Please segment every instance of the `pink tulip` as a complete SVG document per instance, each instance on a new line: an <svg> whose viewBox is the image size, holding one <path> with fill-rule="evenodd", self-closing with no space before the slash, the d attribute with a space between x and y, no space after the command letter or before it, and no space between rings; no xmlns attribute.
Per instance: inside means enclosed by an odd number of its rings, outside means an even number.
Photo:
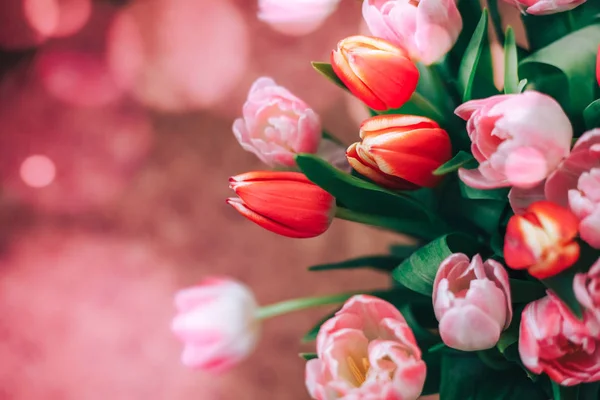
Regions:
<svg viewBox="0 0 600 400"><path fill-rule="evenodd" d="M505 0L505 2L512 4L516 6L523 11L525 11L529 14L536 15L546 15L570 10L586 2L586 0Z"/></svg>
<svg viewBox="0 0 600 400"><path fill-rule="evenodd" d="M278 85L270 78L263 77L256 80L251 88L246 102L243 107L243 117L236 120L233 126L234 135L245 150L253 153L269 166L295 166L294 155L298 153L315 153L318 148L322 133L320 119L318 115L303 101L283 87Z"/></svg>
<svg viewBox="0 0 600 400"><path fill-rule="evenodd" d="M497 343L503 330L507 329L512 319L512 309L508 273L500 263L490 259L484 263L479 255L474 256L471 262L465 254L456 253L451 255L443 261L439 268L434 282L433 295L434 310L439 323L439 329L442 340L449 347L464 351L471 351L489 349Z"/></svg>
<svg viewBox="0 0 600 400"><path fill-rule="evenodd" d="M599 188L600 176L600 129L594 129L583 134L577 141L570 154L548 178L545 185L545 194L547 199L563 206L569 206L580 221L579 230L582 238L594 247L600 248L600 192Z"/></svg>
<svg viewBox="0 0 600 400"><path fill-rule="evenodd" d="M225 278L210 278L205 280L198 285L178 292L175 297L175 302L178 312L172 323L172 331L183 343L185 347L182 355L182 362L185 366L217 373L225 371L237 364L251 353L259 339L259 326L257 316L258 305L251 291L241 283Z"/></svg>
<svg viewBox="0 0 600 400"><path fill-rule="evenodd" d="M369 400L373 399L406 400L416 400L422 391L426 374L426 366L421 357L421 353L413 334L403 317L396 308L386 301L367 295L353 296L334 317L322 325L317 338L317 348L318 358L308 361L306 368L306 384L311 397L318 400Z"/></svg>
<svg viewBox="0 0 600 400"><path fill-rule="evenodd" d="M570 121L559 105L552 97L533 91L528 91L521 94L495 96L485 99L469 101L456 109L456 114L467 121L467 130L472 143L471 149L474 156L480 164L478 168L473 170L459 169L459 176L465 184L478 189L487 189L511 186L523 188L532 188L545 179L569 153L573 131Z"/></svg>
<svg viewBox="0 0 600 400"><path fill-rule="evenodd" d="M296 36L304 35L312 32L319 28L323 23L336 9L340 0L259 0L259 6L258 19L267 23L275 30L281 33Z"/></svg>
<svg viewBox="0 0 600 400"><path fill-rule="evenodd" d="M531 371L536 374L544 372L554 381L564 386L570 386L582 383L594 382L600 380L600 339L597 335L593 335L584 323L574 316L564 303L550 292L547 297L535 301L527 305L522 314L519 339L519 351L522 362Z"/></svg>
<svg viewBox="0 0 600 400"><path fill-rule="evenodd" d="M420 0L415 1L401 0L364 0L363 5L363 16L369 29L373 35L387 40L407 50L415 61L420 61L428 65L440 60L454 45L462 29L462 19L456 5L456 0Z"/></svg>
<svg viewBox="0 0 600 400"><path fill-rule="evenodd" d="M576 298L583 307L585 311L585 319L587 327L598 337L600 337L600 259L599 258L586 274L582 273L576 275L573 282L573 287Z"/></svg>

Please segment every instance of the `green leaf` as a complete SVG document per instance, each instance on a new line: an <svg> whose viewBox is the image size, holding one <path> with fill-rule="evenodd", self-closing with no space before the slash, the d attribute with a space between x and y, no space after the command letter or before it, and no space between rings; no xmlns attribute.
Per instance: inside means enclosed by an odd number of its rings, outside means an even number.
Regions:
<svg viewBox="0 0 600 400"><path fill-rule="evenodd" d="M532 51L542 48L569 34L571 30L565 17L559 14L542 16L525 14L521 18L525 27L529 44Z"/></svg>
<svg viewBox="0 0 600 400"><path fill-rule="evenodd" d="M573 386L565 387L567 386L562 386L555 382L551 382L554 400L577 400L579 396L579 386Z"/></svg>
<svg viewBox="0 0 600 400"><path fill-rule="evenodd" d="M309 267L309 271L321 271L345 269L372 268L373 269L385 271L389 271L395 268L402 260L402 258L381 255L383 256L370 256L357 258L336 263L323 264Z"/></svg>
<svg viewBox="0 0 600 400"><path fill-rule="evenodd" d="M311 62L314 69L330 81L343 89L348 90L346 86L339 78L335 73L330 63L322 62Z"/></svg>
<svg viewBox="0 0 600 400"><path fill-rule="evenodd" d="M373 225L387 227L391 229L399 229L409 234L424 237L430 236L444 228L442 222L420 202L406 195L389 191L374 184L341 171L316 156L307 154L301 154L296 156L297 165L307 178L334 196L339 205L362 215L355 215L356 219L352 219L352 215L345 219L354 220L358 222L365 222L360 219L370 218ZM387 218L374 218L378 216Z"/></svg>
<svg viewBox="0 0 600 400"><path fill-rule="evenodd" d="M573 281L576 271L573 267L553 277L542 280L543 284L554 292L571 310L578 318L582 318L582 310L580 305L574 294L573 285Z"/></svg>
<svg viewBox="0 0 600 400"><path fill-rule="evenodd" d="M299 356L305 360L307 361L318 358L318 355L315 353L299 353Z"/></svg>
<svg viewBox="0 0 600 400"><path fill-rule="evenodd" d="M434 240L421 248L415 252L395 269L392 274L393 279L409 289L428 296L432 296L433 283L440 264L444 260L450 255L457 252L464 253L470 256L474 255L480 247L471 237L466 235L457 233L453 233L445 235Z"/></svg>
<svg viewBox="0 0 600 400"><path fill-rule="evenodd" d="M450 351L442 353L442 377L440 389L440 398L444 400L519 400L523 399L530 400L547 400L547 396L540 387L532 382L521 368L514 368L506 370L499 370L490 368L474 353Z"/></svg>
<svg viewBox="0 0 600 400"><path fill-rule="evenodd" d="M570 116L576 126L583 122L582 112L595 98L595 90L597 85L595 77L595 64L600 38L600 24L589 26L583 29L576 31L541 49L523 60L520 64L520 74L529 81L528 87L546 93L557 99Z"/></svg>
<svg viewBox="0 0 600 400"><path fill-rule="evenodd" d="M440 389L441 379L441 352L433 353L425 353L422 355L422 359L425 363L427 372L424 387L421 395L425 396L439 393Z"/></svg>
<svg viewBox="0 0 600 400"><path fill-rule="evenodd" d="M504 188L487 190L482 190L473 188L467 185L460 181L459 183L461 195L465 198L475 200L487 200L508 201L508 195L509 189Z"/></svg>
<svg viewBox="0 0 600 400"><path fill-rule="evenodd" d="M471 222L476 226L489 234L498 231L500 222L505 210L507 202L503 201L491 200L471 200L462 203L458 211L463 218Z"/></svg>
<svg viewBox="0 0 600 400"><path fill-rule="evenodd" d="M433 174L438 176L447 174L456 171L460 168L474 161L474 157L469 153L461 150L449 161L444 164L435 170Z"/></svg>
<svg viewBox="0 0 600 400"><path fill-rule="evenodd" d="M496 346L501 353L504 354L507 348L518 342L519 336L518 327L517 325L517 329L511 331L511 330L504 331L501 335L499 340Z"/></svg>
<svg viewBox="0 0 600 400"><path fill-rule="evenodd" d="M596 128L600 128L600 99L593 102L584 109L583 115L585 123L586 128L589 130Z"/></svg>
<svg viewBox="0 0 600 400"><path fill-rule="evenodd" d="M478 85L482 87L485 83L489 83L490 79L493 81L493 77L491 69L482 74L479 73L478 69L483 58L490 58L489 51L489 44L487 35L488 19L488 12L484 9L481 14L477 27L466 50L461 62L458 74L458 82L462 92L464 102L473 99L473 87L475 82L476 76L483 75L482 79L478 80ZM483 52L487 50L487 54Z"/></svg>
<svg viewBox="0 0 600 400"><path fill-rule="evenodd" d="M504 46L504 51L505 55L504 64L505 69L504 74L504 94L512 94L519 93L518 58L517 47L514 32L511 26L507 28Z"/></svg>
<svg viewBox="0 0 600 400"><path fill-rule="evenodd" d="M513 303L528 303L544 297L546 293L545 287L537 281L529 281L511 278L510 280L511 298Z"/></svg>

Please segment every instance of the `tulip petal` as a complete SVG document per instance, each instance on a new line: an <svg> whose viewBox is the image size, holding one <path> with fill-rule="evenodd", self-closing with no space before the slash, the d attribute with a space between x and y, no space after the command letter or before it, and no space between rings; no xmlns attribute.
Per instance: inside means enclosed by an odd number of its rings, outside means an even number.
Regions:
<svg viewBox="0 0 600 400"><path fill-rule="evenodd" d="M499 340L501 329L497 322L480 309L472 305L466 305L463 307L450 309L444 316L440 322L439 328L441 337L443 341L447 346L458 350L467 351L472 351L488 349L493 347Z"/></svg>
<svg viewBox="0 0 600 400"><path fill-rule="evenodd" d="M504 172L511 185L522 188L531 188L537 185L547 176L548 168L545 156L538 149L531 147L521 147L512 151L508 156L505 163L505 168Z"/></svg>

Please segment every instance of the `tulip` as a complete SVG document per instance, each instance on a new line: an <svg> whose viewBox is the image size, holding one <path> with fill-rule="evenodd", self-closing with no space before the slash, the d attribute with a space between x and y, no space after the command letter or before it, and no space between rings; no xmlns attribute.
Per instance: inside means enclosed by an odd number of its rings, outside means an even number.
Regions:
<svg viewBox="0 0 600 400"><path fill-rule="evenodd" d="M331 63L336 74L351 92L368 106L375 110L383 110L399 108L408 101L416 89L420 73L415 65L410 59L406 51L382 39L364 36L352 36L340 41L331 55Z"/></svg>
<svg viewBox="0 0 600 400"><path fill-rule="evenodd" d="M527 305L522 314L519 339L519 351L522 362L529 370L536 374L544 372L554 381L563 386L571 386L600 380L600 338L592 334L584 323L574 316L564 303L550 292L546 297L535 301Z"/></svg>
<svg viewBox="0 0 600 400"><path fill-rule="evenodd" d="M185 366L216 373L224 372L239 363L252 352L258 342L260 326L257 318L258 306L252 293L245 285L227 278L221 278L213 277L202 281L199 285L179 291L175 297L175 303L178 313L172 323L172 331L183 343L185 347L182 355L182 362Z"/></svg>
<svg viewBox="0 0 600 400"><path fill-rule="evenodd" d="M545 201L538 201L529 206L523 214L511 217L507 226L504 247L504 255L507 265L514 269L527 269L529 274L539 279L545 279L557 274L573 265L579 257L580 249L579 244L574 240L577 235L578 220L572 212L551 202Z"/></svg>
<svg viewBox="0 0 600 400"><path fill-rule="evenodd" d="M456 115L468 121L467 130L472 143L471 149L474 156L480 164L478 168L473 170L459 169L459 176L466 185L479 189L488 189L512 186L523 188L532 188L545 179L569 153L573 131L570 121L560 106L552 97L533 91L528 91L520 94L494 96L489 98L470 101L456 108Z"/></svg>
<svg viewBox="0 0 600 400"><path fill-rule="evenodd" d="M594 129L583 134L577 141L570 154L548 178L545 184L545 194L547 199L563 206L569 206L580 221L579 226L580 236L587 242L595 248L600 248L600 193L598 189L598 183L600 179L600 129Z"/></svg>
<svg viewBox="0 0 600 400"><path fill-rule="evenodd" d="M311 182L302 173L292 172L255 171L235 176L230 178L230 186L240 198L227 198L227 203L234 207L242 215L264 228L280 235L295 238L308 238L315 237L325 232L331 223L335 210L335 199L327 192Z"/></svg>
<svg viewBox="0 0 600 400"><path fill-rule="evenodd" d="M312 32L319 28L323 23L336 9L340 0L259 0L259 4L258 19L268 23L272 28L281 33L294 36L301 36Z"/></svg>
<svg viewBox="0 0 600 400"><path fill-rule="evenodd" d="M579 178L577 190L569 190L569 203L572 211L579 220L579 230L581 238L594 248L600 249L600 168L594 168L587 172L583 173Z"/></svg>
<svg viewBox="0 0 600 400"><path fill-rule="evenodd" d="M576 275L573 281L573 287L575 295L578 301L584 309L584 319L588 328L596 337L600 337L600 260L599 258L587 273L581 273Z"/></svg>
<svg viewBox="0 0 600 400"><path fill-rule="evenodd" d="M366 177L385 187L395 189L415 189L419 187L434 187L442 177L433 175L433 171L449 160L452 156L451 142L449 136L445 130L441 129L437 123L425 117L404 115L381 115L369 119L363 122L360 129L360 137L363 141L352 144L347 151L348 161L355 170Z"/></svg>
<svg viewBox="0 0 600 400"><path fill-rule="evenodd" d="M324 400L349 399L391 399L414 400L418 398L423 389L426 373L426 366L421 357L421 353L414 336L406 321L396 308L386 301L368 295L359 295L351 298L335 316L321 326L317 339L317 350L318 358L308 361L306 367L306 383L309 393L313 399Z"/></svg>
<svg viewBox="0 0 600 400"><path fill-rule="evenodd" d="M374 36L382 38L408 51L413 60L422 62L428 65L440 60L455 44L462 29L462 19L455 0L418 0L414 1L400 0L364 0L362 12L364 19L369 29Z"/></svg>
<svg viewBox="0 0 600 400"><path fill-rule="evenodd" d="M236 120L233 126L233 131L238 141L245 150L253 153L266 164L272 167L295 167L294 155L298 153L315 153L318 148L322 133L320 119L318 115L303 101L283 87L276 84L271 78L261 77L255 81L251 88L246 102L243 107L243 117Z"/></svg>
<svg viewBox="0 0 600 400"><path fill-rule="evenodd" d="M442 262L435 277L433 291L433 304L436 317L439 322L439 330L442 340L448 347L464 351L472 351L488 349L496 345L500 337L501 332L508 328L512 319L512 308L508 273L500 263L490 259L484 263L479 255L474 256L471 262L465 254L456 253L451 255Z"/></svg>
<svg viewBox="0 0 600 400"><path fill-rule="evenodd" d="M586 2L586 0L503 0L506 2L515 5L521 10L533 15L547 15L570 10Z"/></svg>

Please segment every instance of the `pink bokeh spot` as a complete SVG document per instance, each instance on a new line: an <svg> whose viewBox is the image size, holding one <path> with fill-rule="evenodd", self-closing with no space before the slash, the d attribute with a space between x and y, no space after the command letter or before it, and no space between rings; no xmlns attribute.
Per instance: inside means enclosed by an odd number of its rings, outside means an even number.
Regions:
<svg viewBox="0 0 600 400"><path fill-rule="evenodd" d="M91 0L24 0L23 4L26 18L30 26L42 35L46 37L59 37L71 35L83 27L88 20L91 14L92 8Z"/></svg>
<svg viewBox="0 0 600 400"><path fill-rule="evenodd" d="M249 61L249 37L246 24L239 10L228 1L208 2L199 2L195 0L156 0L151 2L137 1L123 11L115 20L109 35L108 54L111 69L119 81L133 81L133 95L144 104L155 109L168 112L180 112L206 108L224 99L235 89L246 72Z"/></svg>
<svg viewBox="0 0 600 400"><path fill-rule="evenodd" d="M25 159L21 165L20 172L21 179L29 186L35 188L41 188L50 185L54 179L56 174L56 167L51 159L42 155L33 155Z"/></svg>

